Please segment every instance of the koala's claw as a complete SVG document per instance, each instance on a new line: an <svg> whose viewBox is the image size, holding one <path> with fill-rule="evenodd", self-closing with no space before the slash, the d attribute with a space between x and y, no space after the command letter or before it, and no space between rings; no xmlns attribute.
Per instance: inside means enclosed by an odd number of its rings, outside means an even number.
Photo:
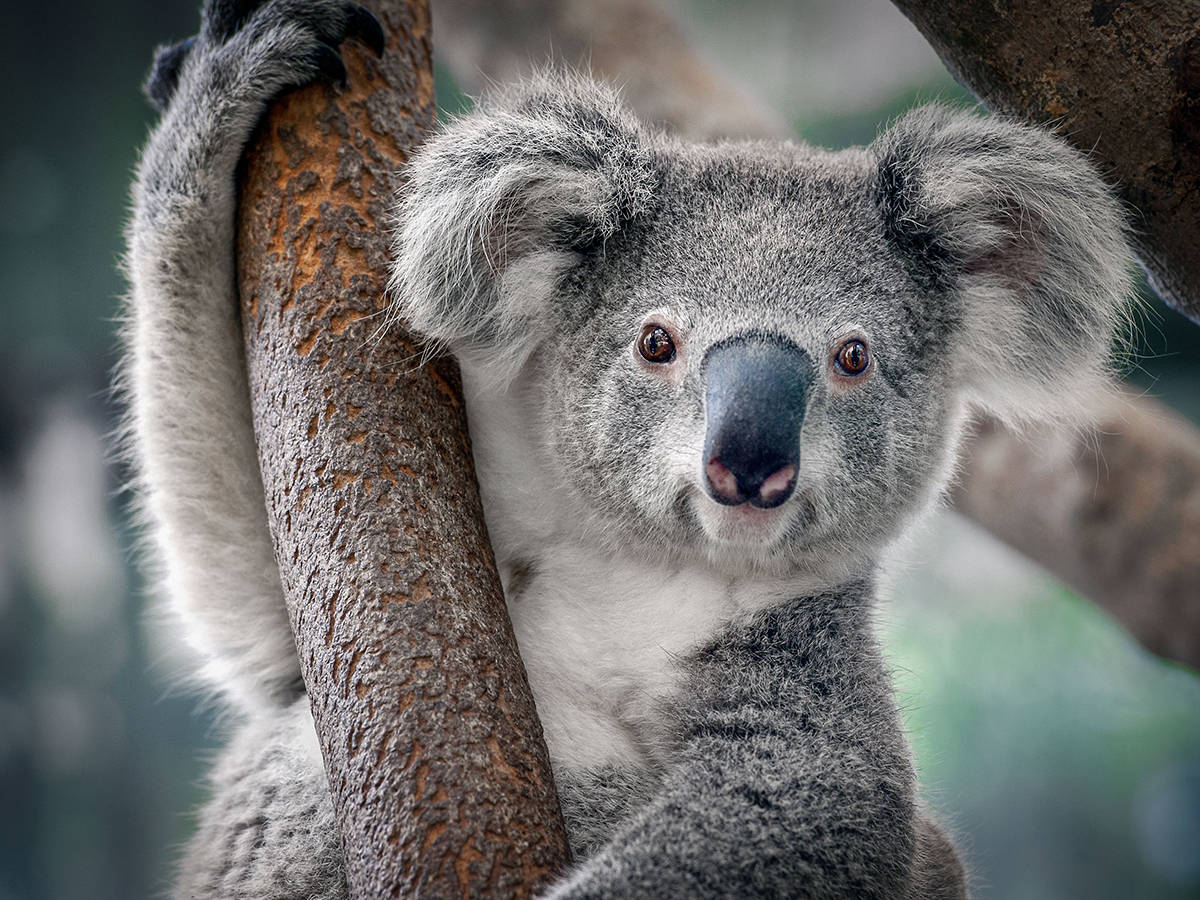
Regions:
<svg viewBox="0 0 1200 900"><path fill-rule="evenodd" d="M386 36L377 18L369 10L356 3L348 2L344 4L345 16L344 24L340 32L327 35L314 52L313 61L322 77L344 89L348 82L348 73L337 46L345 39L353 38L359 40L378 56L382 56L386 42Z"/></svg>
<svg viewBox="0 0 1200 900"><path fill-rule="evenodd" d="M243 95L258 103L287 89L299 87L317 77L345 89L349 74L338 50L345 40L353 38L381 57L385 49L386 35L378 19L367 9L352 0L205 0L200 35L158 50L144 90L152 105L162 113L173 101L185 74L183 63L189 56L201 55L203 64L189 68L189 78L211 81L210 87L222 92L229 90L228 74L239 71L250 89Z"/></svg>
<svg viewBox="0 0 1200 900"><path fill-rule="evenodd" d="M373 51L377 57L382 57L386 44L386 36L378 19L367 9L357 4L350 4L346 28L346 36L358 39Z"/></svg>
<svg viewBox="0 0 1200 900"><path fill-rule="evenodd" d="M336 49L325 43L319 43L314 53L313 60L318 70L324 78L344 89L347 85L348 73L339 53Z"/></svg>

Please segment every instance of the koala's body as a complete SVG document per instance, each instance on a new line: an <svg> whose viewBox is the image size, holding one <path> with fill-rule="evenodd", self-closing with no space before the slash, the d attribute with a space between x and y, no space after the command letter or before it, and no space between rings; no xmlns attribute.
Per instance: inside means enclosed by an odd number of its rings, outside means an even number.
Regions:
<svg viewBox="0 0 1200 900"><path fill-rule="evenodd" d="M981 404L1012 418L1070 414L1074 398L1104 384L1110 339L1130 288L1120 210L1085 159L1048 133L935 108L910 113L869 148L832 153L793 143L689 144L641 125L608 89L579 78L549 75L495 96L433 138L413 162L400 210L393 287L397 316L460 359L486 516L579 864L551 893L556 897L963 897L966 879L951 844L923 809L870 615L889 552L941 495L969 405ZM378 25L352 3L274 1L209 4L199 38L160 54L150 93L166 110L139 167L128 260L132 286L126 381L144 507L165 563L166 589L204 663L201 674L244 719L220 762L177 888L179 897L343 897L346 888L332 811L279 587L258 475L237 326L233 261L234 165L268 100L282 89L340 69L334 47L349 34L381 47Z"/></svg>

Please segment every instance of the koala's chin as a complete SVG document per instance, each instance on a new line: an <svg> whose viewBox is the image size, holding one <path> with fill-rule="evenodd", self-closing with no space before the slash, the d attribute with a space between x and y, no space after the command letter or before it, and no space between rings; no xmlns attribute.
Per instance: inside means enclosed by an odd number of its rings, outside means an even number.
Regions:
<svg viewBox="0 0 1200 900"><path fill-rule="evenodd" d="M722 556L731 551L742 557L750 557L759 563L766 563L775 553L797 519L797 497L781 506L770 509L757 508L747 503L734 506L720 504L699 492L691 498L692 510L703 531L713 555Z"/></svg>

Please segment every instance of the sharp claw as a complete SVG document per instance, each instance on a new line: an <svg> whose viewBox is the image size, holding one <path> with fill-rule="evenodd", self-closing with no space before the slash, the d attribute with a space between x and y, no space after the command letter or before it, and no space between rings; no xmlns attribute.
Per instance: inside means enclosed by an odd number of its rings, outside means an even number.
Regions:
<svg viewBox="0 0 1200 900"><path fill-rule="evenodd" d="M357 38L372 50L377 57L382 56L385 48L386 40L384 30L376 17L367 9L357 4L350 4L346 29L347 36Z"/></svg>
<svg viewBox="0 0 1200 900"><path fill-rule="evenodd" d="M327 44L321 43L317 49L314 61L320 73L330 81L345 89L348 77L346 68L337 50Z"/></svg>

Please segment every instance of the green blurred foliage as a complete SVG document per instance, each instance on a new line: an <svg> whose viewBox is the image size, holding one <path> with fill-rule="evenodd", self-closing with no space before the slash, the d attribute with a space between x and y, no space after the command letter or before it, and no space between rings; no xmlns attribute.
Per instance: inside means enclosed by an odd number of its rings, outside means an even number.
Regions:
<svg viewBox="0 0 1200 900"><path fill-rule="evenodd" d="M927 797L962 838L980 887L979 895L1036 900L1067 897L1110 898L1147 897L1200 897L1200 682L1194 674L1146 653L1094 606L1041 576L1023 588L962 609L936 580L916 574L901 589L921 599L895 602L885 613L885 637Z"/></svg>

